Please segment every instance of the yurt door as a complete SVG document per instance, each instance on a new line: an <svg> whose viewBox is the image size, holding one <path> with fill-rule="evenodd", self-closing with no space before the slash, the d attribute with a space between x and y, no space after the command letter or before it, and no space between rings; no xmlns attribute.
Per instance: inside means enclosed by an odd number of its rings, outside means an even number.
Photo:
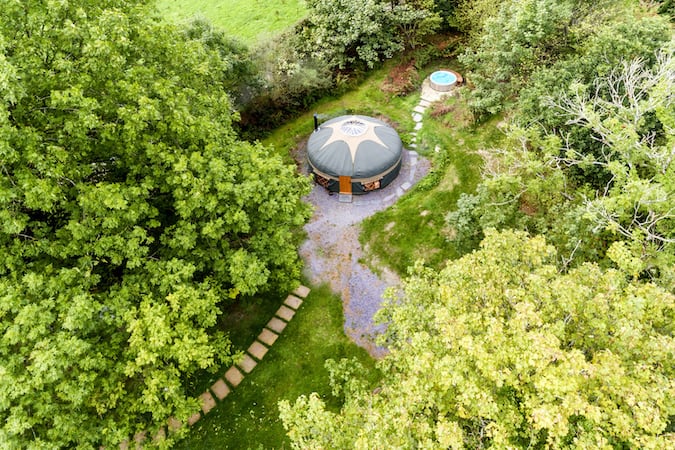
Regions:
<svg viewBox="0 0 675 450"><path fill-rule="evenodd" d="M352 188L351 177L349 176L340 176L339 179L339 188L340 194L346 194L351 195L352 193Z"/></svg>

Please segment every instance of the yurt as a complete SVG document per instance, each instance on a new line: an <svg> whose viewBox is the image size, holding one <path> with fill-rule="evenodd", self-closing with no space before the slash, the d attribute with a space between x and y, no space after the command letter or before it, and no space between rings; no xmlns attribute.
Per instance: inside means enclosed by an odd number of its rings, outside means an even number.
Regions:
<svg viewBox="0 0 675 450"><path fill-rule="evenodd" d="M316 181L330 191L346 194L361 194L385 187L398 176L402 161L402 142L396 131L386 123L375 118L359 115L346 115L331 119L319 125L315 123L315 130L308 140L307 149L310 172L314 174Z"/></svg>

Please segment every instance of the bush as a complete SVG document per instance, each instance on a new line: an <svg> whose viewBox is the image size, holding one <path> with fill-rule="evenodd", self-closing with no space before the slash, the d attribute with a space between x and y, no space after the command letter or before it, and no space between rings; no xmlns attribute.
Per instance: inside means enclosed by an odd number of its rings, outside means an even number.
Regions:
<svg viewBox="0 0 675 450"><path fill-rule="evenodd" d="M415 66L415 60L410 60L394 67L389 73L381 86L382 90L390 97L397 96L404 96L416 90L419 82L419 74Z"/></svg>

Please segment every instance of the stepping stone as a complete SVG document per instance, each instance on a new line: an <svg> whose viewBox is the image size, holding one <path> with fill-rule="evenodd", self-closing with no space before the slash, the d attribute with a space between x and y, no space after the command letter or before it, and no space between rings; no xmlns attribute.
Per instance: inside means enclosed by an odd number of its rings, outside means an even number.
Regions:
<svg viewBox="0 0 675 450"><path fill-rule="evenodd" d="M340 193L338 197L338 201L341 203L351 203L353 199L352 194L344 194Z"/></svg>
<svg viewBox="0 0 675 450"><path fill-rule="evenodd" d="M284 329L286 327L287 323L275 317L270 320L266 326L277 333L281 333Z"/></svg>
<svg viewBox="0 0 675 450"><path fill-rule="evenodd" d="M210 388L212 392L216 395L219 400L223 400L230 392L230 390L226 383L222 379L218 379Z"/></svg>
<svg viewBox="0 0 675 450"><path fill-rule="evenodd" d="M296 310L297 310L302 303L301 299L293 295L289 295L284 302L284 304Z"/></svg>
<svg viewBox="0 0 675 450"><path fill-rule="evenodd" d="M225 374L225 378L232 387L237 387L243 379L243 375L235 366L231 366Z"/></svg>
<svg viewBox="0 0 675 450"><path fill-rule="evenodd" d="M408 154L412 157L417 157L418 155L419 154L415 151L409 151Z"/></svg>
<svg viewBox="0 0 675 450"><path fill-rule="evenodd" d="M295 311L291 309L284 305L283 305L277 310L276 315L279 317L287 321L290 321L293 317L295 313Z"/></svg>
<svg viewBox="0 0 675 450"><path fill-rule="evenodd" d="M401 189L404 189L402 190L407 191L412 186L409 182L405 182L401 185Z"/></svg>
<svg viewBox="0 0 675 450"><path fill-rule="evenodd" d="M426 111L427 107L420 104L420 105L415 106L413 110L418 113L422 114Z"/></svg>
<svg viewBox="0 0 675 450"><path fill-rule="evenodd" d="M238 365L241 369L243 369L246 373L250 373L257 364L255 360L254 360L247 354L246 354L243 359Z"/></svg>
<svg viewBox="0 0 675 450"><path fill-rule="evenodd" d="M276 340L277 340L278 336L277 334L267 329L263 329L259 336L258 335L258 340L269 346L273 345Z"/></svg>
<svg viewBox="0 0 675 450"><path fill-rule="evenodd" d="M189 426L191 426L195 424L196 422L200 420L201 416L202 415L198 412L189 417L187 422Z"/></svg>
<svg viewBox="0 0 675 450"><path fill-rule="evenodd" d="M247 352L259 360L263 360L262 359L269 349L257 341L254 341L248 349Z"/></svg>
<svg viewBox="0 0 675 450"><path fill-rule="evenodd" d="M421 114L417 113L413 113L412 115L413 121L418 123L422 121L423 120L423 116Z"/></svg>
<svg viewBox="0 0 675 450"><path fill-rule="evenodd" d="M412 143L408 146L411 148L417 148L417 144L413 142L414 143Z"/></svg>
<svg viewBox="0 0 675 450"><path fill-rule="evenodd" d="M310 289L303 285L298 286L293 292L293 294L297 296L305 299L310 292Z"/></svg>
<svg viewBox="0 0 675 450"><path fill-rule="evenodd" d="M415 125L414 129L417 131L421 129L423 125L422 122L417 122Z"/></svg>
<svg viewBox="0 0 675 450"><path fill-rule="evenodd" d="M202 407L201 405L201 407L204 414L207 414L216 404L215 400L211 394L207 391L200 395Z"/></svg>
<svg viewBox="0 0 675 450"><path fill-rule="evenodd" d="M400 197L401 196L405 193L404 192L402 188L400 187L398 187L396 191L396 195Z"/></svg>
<svg viewBox="0 0 675 450"><path fill-rule="evenodd" d="M431 102L423 98L422 98L419 103L419 106L427 107L430 106Z"/></svg>
<svg viewBox="0 0 675 450"><path fill-rule="evenodd" d="M392 194L384 198L384 203L389 202L395 199L396 195L394 194Z"/></svg>
<svg viewBox="0 0 675 450"><path fill-rule="evenodd" d="M181 422L177 419L174 417L170 417L167 422L169 432L175 432L179 430L182 426L182 422Z"/></svg>

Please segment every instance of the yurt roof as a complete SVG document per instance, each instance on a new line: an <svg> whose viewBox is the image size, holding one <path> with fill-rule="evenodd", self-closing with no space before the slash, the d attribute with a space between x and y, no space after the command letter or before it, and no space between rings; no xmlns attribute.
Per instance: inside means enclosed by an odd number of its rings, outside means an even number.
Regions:
<svg viewBox="0 0 675 450"><path fill-rule="evenodd" d="M309 162L315 169L333 177L349 176L355 179L369 179L386 172L400 160L402 152L402 143L398 134L392 127L380 120L370 117L359 115L345 115L326 121L310 136L307 147Z"/></svg>

